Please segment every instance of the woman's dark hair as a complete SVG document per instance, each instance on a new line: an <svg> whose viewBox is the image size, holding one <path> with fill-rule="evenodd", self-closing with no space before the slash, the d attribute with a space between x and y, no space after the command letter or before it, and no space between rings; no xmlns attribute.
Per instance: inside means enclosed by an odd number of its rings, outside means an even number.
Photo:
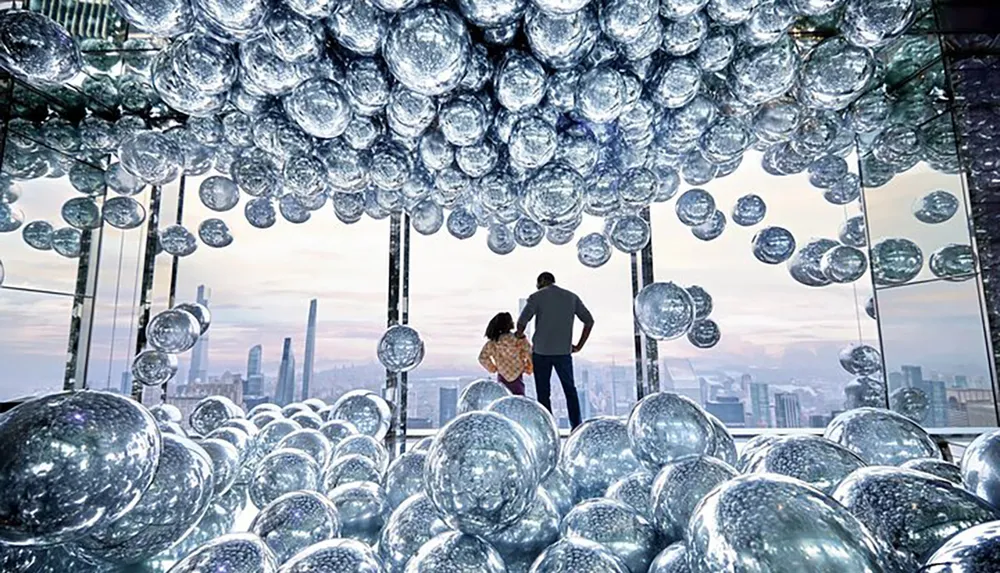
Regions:
<svg viewBox="0 0 1000 573"><path fill-rule="evenodd" d="M513 330L515 325L510 313L506 312L501 312L496 315L489 323L486 330L485 335L489 340L496 341L500 338L500 336Z"/></svg>

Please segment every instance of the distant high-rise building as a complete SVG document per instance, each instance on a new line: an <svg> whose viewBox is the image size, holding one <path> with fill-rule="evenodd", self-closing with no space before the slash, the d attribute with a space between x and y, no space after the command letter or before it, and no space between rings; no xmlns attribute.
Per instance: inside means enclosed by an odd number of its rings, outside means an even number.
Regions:
<svg viewBox="0 0 1000 573"><path fill-rule="evenodd" d="M923 382L922 369L920 366L906 365L902 365L901 369L903 380L903 385L908 388L918 388Z"/></svg>
<svg viewBox="0 0 1000 573"><path fill-rule="evenodd" d="M809 428L825 428L829 423L832 418L829 416L822 414L811 414L809 417Z"/></svg>
<svg viewBox="0 0 1000 573"><path fill-rule="evenodd" d="M188 371L187 384L193 384L199 382L208 382L208 376L207 374L208 366L209 335L207 331L198 338L198 339L191 351L191 358L190 367ZM208 308L210 302L211 290L204 285L198 285L197 292L196 301Z"/></svg>
<svg viewBox="0 0 1000 573"><path fill-rule="evenodd" d="M776 428L794 428L801 427L801 409L799 397L793 393L776 392L774 395Z"/></svg>
<svg viewBox="0 0 1000 573"><path fill-rule="evenodd" d="M74 0L70 2L55 0L31 0L28 4L31 10L45 14L64 27L71 35L81 38L104 38L121 34L127 27L111 4L110 0Z"/></svg>
<svg viewBox="0 0 1000 573"><path fill-rule="evenodd" d="M292 338L285 338L283 344L283 348L277 385L275 393L275 403L282 406L292 403L295 399L295 361L292 346Z"/></svg>
<svg viewBox="0 0 1000 573"><path fill-rule="evenodd" d="M743 403L736 396L721 396L714 400L710 401L705 404L705 409L716 417L728 427L746 427L746 422L745 411Z"/></svg>
<svg viewBox="0 0 1000 573"><path fill-rule="evenodd" d="M954 388L959 389L964 389L969 387L968 377L964 375L956 375L954 378Z"/></svg>
<svg viewBox="0 0 1000 573"><path fill-rule="evenodd" d="M132 391L132 376L130 371L122 371L121 376L119 391L122 395L126 396L130 396Z"/></svg>
<svg viewBox="0 0 1000 573"><path fill-rule="evenodd" d="M948 426L948 395L946 384L942 381L926 380L921 380L911 388L922 391L926 397L928 406L924 419L921 422L923 426L930 428L942 428Z"/></svg>
<svg viewBox="0 0 1000 573"><path fill-rule="evenodd" d="M664 358L660 370L661 386L664 390L683 395L701 404L705 403L702 383L689 360Z"/></svg>
<svg viewBox="0 0 1000 573"><path fill-rule="evenodd" d="M590 371L585 369L580 372L579 381L579 401L582 420L589 420L592 416L589 393L590 391Z"/></svg>
<svg viewBox="0 0 1000 573"><path fill-rule="evenodd" d="M439 390L439 427L443 427L447 422L454 418L457 414L458 388L441 387Z"/></svg>
<svg viewBox="0 0 1000 573"><path fill-rule="evenodd" d="M310 386L313 375L317 316L317 299L312 299L310 303L307 326L302 379L302 387L301 400L309 399Z"/></svg>
<svg viewBox="0 0 1000 573"><path fill-rule="evenodd" d="M771 427L771 415L770 400L768 384L762 383L750 383L749 388L753 426L766 428Z"/></svg>
<svg viewBox="0 0 1000 573"><path fill-rule="evenodd" d="M904 383L904 378L902 373L898 372L890 372L888 375L888 389L890 392L898 388L903 387Z"/></svg>
<svg viewBox="0 0 1000 573"><path fill-rule="evenodd" d="M248 354L246 383L244 394L250 396L260 396L264 394L263 386L264 378L262 372L262 346L258 344L250 348Z"/></svg>

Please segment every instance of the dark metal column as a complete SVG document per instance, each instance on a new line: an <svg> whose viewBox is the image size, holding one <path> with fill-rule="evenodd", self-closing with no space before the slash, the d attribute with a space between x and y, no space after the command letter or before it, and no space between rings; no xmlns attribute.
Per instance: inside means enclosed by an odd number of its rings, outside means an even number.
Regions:
<svg viewBox="0 0 1000 573"><path fill-rule="evenodd" d="M408 322L409 271L409 249L410 243L409 218L404 214L394 213L389 220L390 229L387 320L387 327ZM386 370L384 396L392 407L392 417L389 430L385 438L385 444L392 458L405 452L407 414L407 388L408 378L405 372L397 373Z"/></svg>
<svg viewBox="0 0 1000 573"><path fill-rule="evenodd" d="M146 344L146 328L150 319L150 314L154 281L155 261L157 252L159 224L162 189L158 186L152 186L146 226L145 249L140 270L142 274L139 303L135 311L138 315L135 352L136 355L143 350ZM141 402L144 387L138 380L133 379L132 386L132 398Z"/></svg>
<svg viewBox="0 0 1000 573"><path fill-rule="evenodd" d="M660 391L658 347L657 341L647 337L642 333L637 319L633 318L636 382L636 397L637 401L648 395ZM630 257L632 296L633 301L643 287L654 282L653 267L652 240L638 254L632 253ZM648 206L640 213L643 219L650 225L650 214ZM632 309L632 303L628 306Z"/></svg>
<svg viewBox="0 0 1000 573"><path fill-rule="evenodd" d="M68 344L68 355L65 372L64 390L85 389L92 334L94 313L94 302L99 269L101 243L103 235L103 226L96 229L82 231L76 284L71 315Z"/></svg>

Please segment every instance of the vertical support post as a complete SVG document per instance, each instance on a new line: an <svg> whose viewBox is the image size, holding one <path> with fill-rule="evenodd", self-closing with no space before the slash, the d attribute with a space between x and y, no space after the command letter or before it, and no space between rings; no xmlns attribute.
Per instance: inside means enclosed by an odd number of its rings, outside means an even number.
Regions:
<svg viewBox="0 0 1000 573"><path fill-rule="evenodd" d="M633 315L634 345L634 364L636 381L636 397L637 401L642 399L645 395L645 373L643 355L644 347L643 334L640 328L637 318ZM638 264L638 258L636 254L632 252L630 259L632 301L634 301L641 288L641 277ZM613 412L617 404L612 404Z"/></svg>
<svg viewBox="0 0 1000 573"><path fill-rule="evenodd" d="M405 214L393 213L390 218L389 270L388 283L387 327L408 323L409 265L409 219ZM407 404L407 374L392 372L387 369L384 390L384 397L392 406L390 427L385 439L385 444L392 459L405 452Z"/></svg>
<svg viewBox="0 0 1000 573"><path fill-rule="evenodd" d="M660 383L658 349L658 341L644 336L645 340L646 389L642 396L660 391ZM641 252L641 267L642 287L654 283L652 241L652 231L649 207L644 207L640 215L650 227L650 240ZM643 397L637 395L637 400Z"/></svg>
<svg viewBox="0 0 1000 573"><path fill-rule="evenodd" d="M86 380L88 368L94 316L94 302L98 277L102 232L103 226L93 230L89 229L82 231L76 283L71 314L68 344L68 355L65 372L64 390L73 390L86 388Z"/></svg>
<svg viewBox="0 0 1000 573"><path fill-rule="evenodd" d="M158 239L158 231L162 190L160 186L152 186L146 226L145 248L141 269L142 275L139 304L136 310L138 317L136 332L136 338L135 355L143 350L146 344L146 328L150 319L151 307ZM141 402L143 391L143 385L137 380L133 379L132 386L132 398Z"/></svg>
<svg viewBox="0 0 1000 573"><path fill-rule="evenodd" d="M176 303L176 291L179 266L179 257L171 256L171 272L168 295L167 308L173 308ZM177 206L175 224L179 225L183 225L183 213L186 183L186 176L182 174L179 180ZM160 403L167 403L169 381L162 383L160 390ZM154 240L159 241L158 236Z"/></svg>

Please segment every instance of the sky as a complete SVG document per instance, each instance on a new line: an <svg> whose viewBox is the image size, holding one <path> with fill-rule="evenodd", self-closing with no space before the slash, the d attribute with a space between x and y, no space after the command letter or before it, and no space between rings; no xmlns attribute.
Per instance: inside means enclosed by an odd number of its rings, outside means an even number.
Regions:
<svg viewBox="0 0 1000 573"><path fill-rule="evenodd" d="M302 360L309 299L319 299L316 369L374 362L376 344L386 324L388 222L365 219L351 226L339 222L328 205L301 226L280 221L268 230L253 229L243 219L243 203L225 214L212 213L197 200L197 181L187 181L182 223L194 232L203 219L216 216L227 222L236 240L221 251L201 244L194 254L178 261L177 302L193 300L199 284L210 286L213 323L210 332L210 373L245 370L248 347L263 344L265 372L277 371L283 337L292 336L298 360ZM714 298L713 318L720 326L723 340L712 350L698 350L683 339L660 343L660 356L689 359L695 364L738 364L760 368L826 368L837 363L837 350L854 341L878 345L878 327L862 310L872 288L868 274L855 284L810 288L792 281L785 265L764 265L752 256L749 242L760 226L779 225L792 231L801 247L811 237L835 237L843 220L858 211L828 204L804 175L776 178L763 173L756 155L750 153L736 174L706 185L727 217L737 197L754 192L766 201L769 213L762 224L746 230L730 223L721 237L708 243L698 240L676 218L673 201L652 206L654 279L704 287ZM600 269L587 269L576 260L575 241L559 247L548 244L499 257L487 250L485 229L461 242L443 230L432 237L412 233L409 322L422 333L427 349L424 367L474 369L485 325L497 311L516 311L518 300L533 292L535 276L544 269L555 273L559 284L578 293L596 316L596 329L581 358L596 363L633 361L633 334L629 256L618 252ZM942 281L880 290L879 301L888 368L917 363L930 370L988 376L976 282L947 283ZM0 399L61 387L71 306L70 296L19 292L3 287L0 300ZM89 369L91 387L116 386L134 351L136 290L142 232L106 229L103 239ZM918 168L867 194L873 237L908 236L928 255L946 243L969 243L965 217L932 227L917 222L909 212L913 200L939 187L961 194L961 180ZM0 235L0 257L6 268L6 286L73 293L77 262L29 249L15 233ZM23 182L24 195L18 204L29 220L59 221L59 204L76 194L65 180ZM152 302L153 312L166 308L172 259L159 256ZM162 226L174 217L177 185L165 190ZM578 236L602 228L601 221L587 216ZM925 270L918 280L932 277Z"/></svg>

